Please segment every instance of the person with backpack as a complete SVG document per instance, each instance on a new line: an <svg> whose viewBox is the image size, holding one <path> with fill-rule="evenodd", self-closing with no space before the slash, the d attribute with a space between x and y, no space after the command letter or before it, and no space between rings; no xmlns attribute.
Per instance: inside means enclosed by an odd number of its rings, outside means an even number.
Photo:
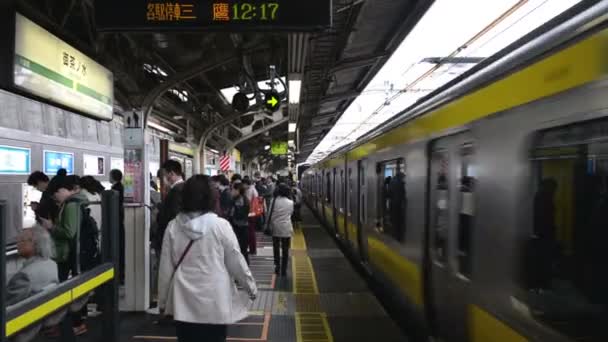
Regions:
<svg viewBox="0 0 608 342"><path fill-rule="evenodd" d="M55 176L49 184L48 189L59 206L59 212L56 222L41 217L42 224L50 233L55 246L55 260L57 264L59 281L64 283L70 276L74 277L79 274L81 264L85 269L91 266L99 255L97 247L99 239L97 226L90 215L90 211L87 207L88 202L86 196L80 193L79 176ZM86 311L86 306L82 312L72 315L74 333L78 336L86 333L88 329L82 318ZM79 248L81 252L77 255Z"/></svg>
<svg viewBox="0 0 608 342"><path fill-rule="evenodd" d="M249 219L250 203L246 195L246 190L243 183L234 183L232 189L232 200L233 206L230 215L230 221L238 241L241 252L249 266L250 263L248 255L249 230Z"/></svg>

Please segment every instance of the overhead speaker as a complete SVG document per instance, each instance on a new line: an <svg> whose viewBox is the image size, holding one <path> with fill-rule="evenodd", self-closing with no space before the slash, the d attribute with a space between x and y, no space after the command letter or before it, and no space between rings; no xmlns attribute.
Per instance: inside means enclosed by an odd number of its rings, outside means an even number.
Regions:
<svg viewBox="0 0 608 342"><path fill-rule="evenodd" d="M238 112L239 112L243 113L247 111L249 107L249 99L248 99L246 94L241 92L237 92L233 97L232 102L233 109Z"/></svg>

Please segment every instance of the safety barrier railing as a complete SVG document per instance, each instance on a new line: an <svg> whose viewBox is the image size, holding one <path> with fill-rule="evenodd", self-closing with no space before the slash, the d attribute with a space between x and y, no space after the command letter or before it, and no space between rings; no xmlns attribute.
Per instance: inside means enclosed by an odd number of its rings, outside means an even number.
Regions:
<svg viewBox="0 0 608 342"><path fill-rule="evenodd" d="M39 327L59 324L61 328L61 341L76 341L71 326L69 311L77 311L83 306L87 304L90 294L94 291L101 298L102 326L103 336L100 336L100 341L117 341L119 336L119 309L118 305L119 295L118 291L119 281L117 274L119 243L118 235L119 221L118 193L114 191L106 191L102 193L101 254L101 264L74 277L52 288L9 307L6 306L6 291L0 291L0 342L10 341L22 336L36 335ZM0 246L6 246L6 217L5 213L6 203L0 201ZM0 281L6 285L6 261L7 253L0 253Z"/></svg>

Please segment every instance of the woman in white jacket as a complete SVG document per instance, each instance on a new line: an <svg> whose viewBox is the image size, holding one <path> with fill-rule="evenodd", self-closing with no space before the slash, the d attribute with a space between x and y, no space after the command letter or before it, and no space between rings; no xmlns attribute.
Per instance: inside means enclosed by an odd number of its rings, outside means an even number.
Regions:
<svg viewBox="0 0 608 342"><path fill-rule="evenodd" d="M244 319L247 315L248 297L236 289L234 278L247 291L251 300L255 299L257 292L255 281L241 253L237 239L229 222L212 212L215 201L208 176L195 175L185 183L182 194L182 210L175 219L171 221L164 235L159 271L159 309L166 314L172 314L176 322L177 338L179 342L204 341L214 342L226 340L227 325Z"/></svg>
<svg viewBox="0 0 608 342"><path fill-rule="evenodd" d="M278 187L274 201L271 205L270 222L273 239L273 249L275 269L275 274L279 275L279 271L282 276L286 276L291 238L293 234L293 228L291 219L294 209L294 205L293 201L289 199L292 190L285 184L281 183Z"/></svg>

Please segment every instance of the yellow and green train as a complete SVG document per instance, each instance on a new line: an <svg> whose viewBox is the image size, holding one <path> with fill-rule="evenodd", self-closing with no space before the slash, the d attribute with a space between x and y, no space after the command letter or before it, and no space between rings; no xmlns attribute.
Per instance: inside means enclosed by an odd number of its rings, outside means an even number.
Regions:
<svg viewBox="0 0 608 342"><path fill-rule="evenodd" d="M581 4L485 62L479 67L424 99L354 143L335 152L303 173L301 184L307 202L352 255L390 292L412 321L422 328L424 337L436 341L608 341L608 155L608 1L592 1Z"/></svg>

